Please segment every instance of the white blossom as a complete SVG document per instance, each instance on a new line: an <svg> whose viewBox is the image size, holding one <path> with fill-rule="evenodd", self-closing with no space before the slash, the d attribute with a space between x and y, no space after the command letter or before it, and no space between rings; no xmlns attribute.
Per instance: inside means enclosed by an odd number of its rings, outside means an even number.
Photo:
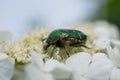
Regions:
<svg viewBox="0 0 120 80"><path fill-rule="evenodd" d="M120 41L116 40L112 40L111 42L113 46L109 46L111 45L107 44L107 49L108 53L107 53L109 57L109 59L113 62L114 66L114 67L111 73L111 80L120 80L120 43L119 45Z"/></svg>
<svg viewBox="0 0 120 80"><path fill-rule="evenodd" d="M110 80L120 80L120 69L116 68L114 68L111 73L111 77Z"/></svg>
<svg viewBox="0 0 120 80"><path fill-rule="evenodd" d="M100 42L102 47L103 45L101 44L104 44L104 49L106 50L106 54L107 54L109 59L112 63L113 67L111 70L110 80L120 80L120 76L119 78L120 74L120 41L119 40L115 40L111 39L107 40L103 39L104 40ZM101 45L99 44L98 44L99 46Z"/></svg>
<svg viewBox="0 0 120 80"><path fill-rule="evenodd" d="M39 57L41 56L34 52L31 52L31 55L33 59L33 64L30 64L25 67L25 69L27 76L29 79L30 80L54 80L50 74L46 72L43 71L44 64L42 60L42 57Z"/></svg>
<svg viewBox="0 0 120 80"><path fill-rule="evenodd" d="M60 80L68 80L66 79L70 80L69 79L72 74L72 70L64 64L59 62L56 60L50 59L52 60L47 61L45 65L44 69L46 72L50 72L53 76L55 79Z"/></svg>
<svg viewBox="0 0 120 80"><path fill-rule="evenodd" d="M82 52L81 53L77 53L79 54L74 55L67 59L66 64L70 67L71 67L74 72L73 76L73 80L109 80L110 73L111 67L112 69L112 65L111 61L108 60L110 59L107 59L106 55L102 53L98 53L92 56L88 53Z"/></svg>
<svg viewBox="0 0 120 80"><path fill-rule="evenodd" d="M7 55L3 53L0 53L0 80L11 80L12 76L13 76L14 66L14 65Z"/></svg>
<svg viewBox="0 0 120 80"><path fill-rule="evenodd" d="M31 54L33 58L34 63L27 66L26 67L26 71L28 75L30 78L30 80L40 80L38 79L45 80L55 80L53 79L57 80L61 79L59 80L65 80L70 78L72 72L71 69L64 64L57 61L58 60L52 60L54 59L49 60L44 64L42 59L43 58L39 56L41 55L39 55L34 52L31 53Z"/></svg>
<svg viewBox="0 0 120 80"><path fill-rule="evenodd" d="M108 46L104 43L106 43L110 44L110 39L106 38L99 38L95 40L94 40L93 44L94 44L98 47L104 52L106 52L106 47Z"/></svg>
<svg viewBox="0 0 120 80"><path fill-rule="evenodd" d="M32 54L34 57L35 61L34 65L27 66L26 69L31 80L35 79L36 80L42 79L44 80L48 80L44 78L47 76L48 77L46 73L50 73L53 77L56 80L109 80L110 73L112 66L111 60L110 62L106 55L102 53L98 53L92 56L89 53L83 52L80 53L76 54L67 59L65 64L61 63L56 60L50 59L52 60L49 60L44 64L40 57L36 53L32 53ZM33 76L33 74L35 74L36 72L37 74ZM36 75L39 74L39 76ZM43 76L40 76L41 75Z"/></svg>
<svg viewBox="0 0 120 80"><path fill-rule="evenodd" d="M12 45L7 46L4 51L8 54L11 59L15 61L15 63L23 62L25 65L27 62L27 65L23 66L22 64L20 70L22 71L15 71L15 74L13 78L12 77L13 73L13 69L14 69L12 61L11 61L6 54L0 53L0 80L9 80L12 78L14 80L62 80L120 80L120 47L119 34L118 30L115 25L113 25L103 21L99 21L99 22L94 23L92 28L87 28L90 29L91 29L91 33L88 31L87 30L88 40L90 40L86 42L86 46L90 46L89 45L93 46L92 48L88 50L88 49L81 48L82 52L77 53L72 50L73 54L68 58L66 57L65 59L61 60L54 60L58 58L50 58L52 59L47 58L48 54L45 59L44 56L43 58L44 54L38 54L43 52L42 48L43 46L41 39L42 39L49 34L50 31L45 30L41 29L32 33L30 34L32 35L27 36L19 41ZM11 33L3 31L4 32L0 31L0 51L2 52L3 46L1 43L3 43L11 38ZM31 52L29 51L33 50L36 52ZM61 52L56 55L62 54L62 52ZM86 31L86 28L82 29L84 30L85 29ZM24 71L21 70L22 68ZM92 33L93 36L91 36ZM76 49L75 49L76 51L78 50ZM78 28L77 26L76 29Z"/></svg>

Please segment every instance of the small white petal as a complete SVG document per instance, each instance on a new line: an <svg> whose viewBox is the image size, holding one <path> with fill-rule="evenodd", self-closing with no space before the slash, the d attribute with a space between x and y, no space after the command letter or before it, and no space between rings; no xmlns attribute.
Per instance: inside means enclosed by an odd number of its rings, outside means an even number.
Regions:
<svg viewBox="0 0 120 80"><path fill-rule="evenodd" d="M70 68L69 68L63 64L58 62L59 61L54 60L50 60L46 62L44 69L45 72L49 72L53 75L55 79L69 79L71 75L72 72Z"/></svg>
<svg viewBox="0 0 120 80"><path fill-rule="evenodd" d="M82 75L78 73L80 72L74 71L73 71L71 78L68 80L92 80L90 78L86 77L86 74L82 74Z"/></svg>
<svg viewBox="0 0 120 80"><path fill-rule="evenodd" d="M97 36L102 38L109 37L110 37L110 30L109 32L108 28L103 27L99 26L101 27L95 27L94 32Z"/></svg>
<svg viewBox="0 0 120 80"><path fill-rule="evenodd" d="M111 61L106 57L108 56L104 53L97 53L95 54L94 54L92 58L92 62L100 60L99 61L107 60L105 61Z"/></svg>
<svg viewBox="0 0 120 80"><path fill-rule="evenodd" d="M112 45L117 47L120 48L120 41L118 40L111 40L111 43Z"/></svg>
<svg viewBox="0 0 120 80"><path fill-rule="evenodd" d="M75 70L81 73L86 73L88 69L88 66L91 60L91 55L85 52L80 52L80 53L73 55L69 58L66 60L66 64L74 70Z"/></svg>
<svg viewBox="0 0 120 80"><path fill-rule="evenodd" d="M43 68L43 64L44 64L41 56L35 52L33 51L30 53L32 57L35 64L36 65L41 69Z"/></svg>
<svg viewBox="0 0 120 80"><path fill-rule="evenodd" d="M13 74L12 80L31 80L26 78L28 78L26 75L26 73L24 67L26 66L20 65L18 66L16 66L14 72L14 76Z"/></svg>
<svg viewBox="0 0 120 80"><path fill-rule="evenodd" d="M96 55L95 53L93 57L92 55L92 62L103 59L107 58L105 57L107 56L103 53L96 53Z"/></svg>
<svg viewBox="0 0 120 80"><path fill-rule="evenodd" d="M7 55L0 53L0 80L10 80L13 75L14 68L14 64L12 62L8 57Z"/></svg>
<svg viewBox="0 0 120 80"><path fill-rule="evenodd" d="M81 76L80 76L79 72L75 71L73 71L72 76L71 74L70 80L81 80Z"/></svg>
<svg viewBox="0 0 120 80"><path fill-rule="evenodd" d="M13 34L11 32L7 31L0 31L0 42L8 40L12 38Z"/></svg>
<svg viewBox="0 0 120 80"><path fill-rule="evenodd" d="M109 80L110 72L111 71L113 66L111 61L107 58L107 56L101 53L100 53L93 55L93 62L90 64L87 76L92 80Z"/></svg>
<svg viewBox="0 0 120 80"><path fill-rule="evenodd" d="M111 80L120 80L120 69L116 68L114 68L111 73Z"/></svg>
<svg viewBox="0 0 120 80"><path fill-rule="evenodd" d="M109 58L117 68L118 67L120 66L120 61L119 63L120 57L119 49L116 47L113 48L113 50L111 46L107 44L107 53Z"/></svg>
<svg viewBox="0 0 120 80"><path fill-rule="evenodd" d="M93 80L88 78L83 77L79 80Z"/></svg>
<svg viewBox="0 0 120 80"><path fill-rule="evenodd" d="M110 44L110 40L106 38L98 38L95 42L94 40L94 44L100 48L102 50L106 51L106 49L107 45L105 44Z"/></svg>
<svg viewBox="0 0 120 80"><path fill-rule="evenodd" d="M39 70L39 68L34 65L30 64L32 65L27 65L25 68L25 69L28 79L33 80L54 80L50 74L46 73L42 72L44 71Z"/></svg>
<svg viewBox="0 0 120 80"><path fill-rule="evenodd" d="M114 47L113 52L114 50L113 56L114 54L113 59L114 57L114 61L113 61L116 66L119 67L120 67L120 49L118 47Z"/></svg>

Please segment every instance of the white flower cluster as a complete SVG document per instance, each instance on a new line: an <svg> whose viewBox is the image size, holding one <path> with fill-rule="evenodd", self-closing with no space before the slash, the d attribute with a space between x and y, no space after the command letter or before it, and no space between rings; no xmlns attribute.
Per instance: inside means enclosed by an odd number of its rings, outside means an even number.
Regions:
<svg viewBox="0 0 120 80"><path fill-rule="evenodd" d="M37 52L33 51L30 52L30 54L32 58L32 63L30 63L26 65L22 65L24 69L24 72L20 73L25 76L22 76L21 79L17 77L12 79L13 80L120 80L120 48L119 33L118 28L117 30L116 26L109 24L103 21L99 22L97 22L92 25L93 26L94 26L92 31L97 37L93 42L94 45L100 48L100 51L93 54L90 53L86 51L87 52L80 52L72 55L68 58L63 63L53 59L48 60L45 62L43 62L43 54L38 54ZM12 62L6 54L0 53L0 80L11 80L11 79L13 75L14 67ZM2 45L0 45L0 51L2 51ZM5 42L5 40L8 38L3 38ZM1 41L3 40L1 39L0 39ZM18 74L17 76L19 76Z"/></svg>
<svg viewBox="0 0 120 80"><path fill-rule="evenodd" d="M96 22L95 25L97 27L94 27L94 35L95 33L98 37L94 42L94 44L98 46L101 50L100 53L95 53L97 54L90 55L90 53L84 52L80 52L76 54L73 55L66 60L65 63L60 63L59 61L52 59L51 59L44 63L42 60L42 57L34 52L31 52L31 56L32 54L34 64L30 65L27 66L26 69L28 76L31 77L31 80L120 80L120 45L119 36L118 29L112 25L112 26L109 24L105 22ZM35 74L37 75L34 75Z"/></svg>

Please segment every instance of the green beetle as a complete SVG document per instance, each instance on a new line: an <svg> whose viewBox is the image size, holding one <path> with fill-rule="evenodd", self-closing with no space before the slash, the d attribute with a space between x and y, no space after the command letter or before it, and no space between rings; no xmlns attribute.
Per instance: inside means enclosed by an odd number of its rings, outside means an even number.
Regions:
<svg viewBox="0 0 120 80"><path fill-rule="evenodd" d="M86 46L85 45L87 38L87 36L82 32L78 30L64 29L57 29L59 30L55 30L50 33L46 39L44 39L46 43L46 45L44 45L45 54L49 46L50 47L52 45L56 46L55 47L64 48L68 56L69 58L70 55L66 49L65 48L65 46L80 47L82 47L89 48ZM53 55L53 51L51 55L50 57L54 56ZM54 52L54 47L53 49Z"/></svg>

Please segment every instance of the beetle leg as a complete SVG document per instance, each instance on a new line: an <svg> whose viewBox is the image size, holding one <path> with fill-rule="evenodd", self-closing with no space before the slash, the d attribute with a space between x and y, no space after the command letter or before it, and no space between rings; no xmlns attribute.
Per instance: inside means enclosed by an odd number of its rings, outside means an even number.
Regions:
<svg viewBox="0 0 120 80"><path fill-rule="evenodd" d="M41 40L43 45L43 47L44 51L45 49L44 54L47 53L48 46L49 47L51 46L47 43L44 41L48 38L45 38Z"/></svg>
<svg viewBox="0 0 120 80"><path fill-rule="evenodd" d="M84 47L88 49L92 49L91 48L84 45L81 45L81 47Z"/></svg>
<svg viewBox="0 0 120 80"><path fill-rule="evenodd" d="M49 45L48 45L44 46L44 48L45 52L43 53L46 53L49 46L50 48L50 45Z"/></svg>
<svg viewBox="0 0 120 80"><path fill-rule="evenodd" d="M54 53L55 47L57 46L53 46L53 48L50 54L50 58L52 58Z"/></svg>
<svg viewBox="0 0 120 80"><path fill-rule="evenodd" d="M67 55L68 55L69 58L70 56L70 54L64 46L64 50L65 50Z"/></svg>

